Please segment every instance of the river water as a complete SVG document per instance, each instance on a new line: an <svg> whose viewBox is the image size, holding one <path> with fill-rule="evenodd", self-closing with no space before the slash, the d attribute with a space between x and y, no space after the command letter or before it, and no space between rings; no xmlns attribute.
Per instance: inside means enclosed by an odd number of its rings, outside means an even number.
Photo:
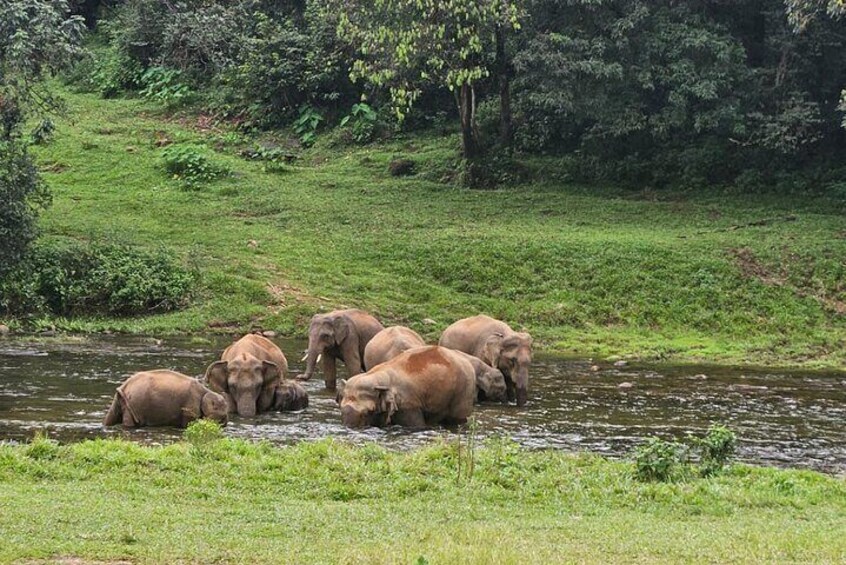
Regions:
<svg viewBox="0 0 846 565"><path fill-rule="evenodd" d="M740 460L757 464L809 468L839 474L846 474L846 373L781 372L725 367L612 366L600 363L597 372L590 361L537 356L530 372L529 403L524 408L491 404L477 407L478 436L507 436L528 447L594 452L613 457L624 456L646 436L657 435L670 439L704 431L711 423L725 423L739 435ZM143 369L167 368L198 376L232 340L224 337L155 339L138 337L99 336L95 337L0 340L0 440L23 441L41 429L60 441L119 436L146 443L165 443L180 438L180 429L105 429L100 425L116 388L129 374ZM234 418L226 428L226 435L265 440L281 444L316 438L335 437L357 442L375 441L399 449L417 446L454 431L441 429L413 432L400 429L353 431L342 427L333 394L324 390L320 374L305 384L310 394L310 408L300 413L265 413L253 419ZM285 352L294 375L303 371L300 361L305 342L276 340Z"/></svg>

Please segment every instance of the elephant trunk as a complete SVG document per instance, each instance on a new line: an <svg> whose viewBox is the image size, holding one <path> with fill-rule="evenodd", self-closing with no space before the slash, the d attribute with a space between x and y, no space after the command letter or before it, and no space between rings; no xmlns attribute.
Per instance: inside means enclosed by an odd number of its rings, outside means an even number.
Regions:
<svg viewBox="0 0 846 565"><path fill-rule="evenodd" d="M256 406L256 398L248 394L242 394L237 400L237 411L240 416L247 417L254 417L257 411Z"/></svg>
<svg viewBox="0 0 846 565"><path fill-rule="evenodd" d="M517 372L515 380L516 396L516 400L517 406L523 406L527 403L528 391L528 367L520 367Z"/></svg>
<svg viewBox="0 0 846 565"><path fill-rule="evenodd" d="M306 369L304 373L299 377L302 380L309 380L313 376L315 369L319 353L316 348L309 347L307 354L306 365Z"/></svg>

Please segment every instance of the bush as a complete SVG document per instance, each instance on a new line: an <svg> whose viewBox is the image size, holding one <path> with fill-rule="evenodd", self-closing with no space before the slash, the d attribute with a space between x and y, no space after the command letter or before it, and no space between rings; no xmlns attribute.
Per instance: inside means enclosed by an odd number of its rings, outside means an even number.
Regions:
<svg viewBox="0 0 846 565"><path fill-rule="evenodd" d="M176 70L158 66L149 68L141 74L140 81L144 88L139 92L144 97L161 102L169 106L175 106L187 102L192 94L191 89L181 81L181 73Z"/></svg>
<svg viewBox="0 0 846 565"><path fill-rule="evenodd" d="M736 449L736 434L723 425L712 425L708 430L704 438L692 438L692 443L698 448L700 459L700 475L707 477L721 473L735 455Z"/></svg>
<svg viewBox="0 0 846 565"><path fill-rule="evenodd" d="M37 242L21 265L0 283L0 312L11 315L49 313L60 315L93 314L132 315L167 312L180 308L187 303L196 280L196 274L184 268L166 250L146 251L115 244L86 244L71 240L46 240Z"/></svg>
<svg viewBox="0 0 846 565"><path fill-rule="evenodd" d="M679 443L666 441L656 437L647 438L646 443L636 448L635 453L636 475L639 480L666 482L684 477L688 458L688 448L684 445Z"/></svg>
<svg viewBox="0 0 846 565"><path fill-rule="evenodd" d="M350 113L341 120L340 125L342 128L349 127L353 140L361 144L369 142L373 139L376 130L378 118L377 112L368 104L362 102L353 105Z"/></svg>
<svg viewBox="0 0 846 565"><path fill-rule="evenodd" d="M166 172L174 178L182 181L189 186L196 186L219 178L229 174L229 169L213 160L205 146L189 144L172 145L164 149L163 154L164 164Z"/></svg>
<svg viewBox="0 0 846 565"><path fill-rule="evenodd" d="M184 439L195 448L203 448L223 438L223 433L221 425L214 421L203 418L194 421L189 424L183 433Z"/></svg>

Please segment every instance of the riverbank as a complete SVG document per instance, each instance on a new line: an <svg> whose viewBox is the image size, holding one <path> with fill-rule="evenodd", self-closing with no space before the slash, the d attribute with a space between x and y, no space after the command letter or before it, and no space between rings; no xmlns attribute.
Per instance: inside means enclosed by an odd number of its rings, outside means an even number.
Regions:
<svg viewBox="0 0 846 565"><path fill-rule="evenodd" d="M195 116L172 117L146 102L65 92L70 109L51 144L36 148L40 169L54 190L54 203L41 219L45 235L167 249L197 269L202 279L191 306L177 313L137 318L45 318L28 321L28 330L159 334L219 332L234 333L258 327L301 338L313 313L346 306L372 310L387 324L407 324L432 341L453 320L483 311L532 332L540 350L581 356L634 358L652 361L822 367L841 367L846 360L846 291L843 287L846 251L846 221L839 203L804 196L740 195L643 191L573 185L558 160L534 158L523 165L536 181L515 183L493 191L468 191L448 182L458 138L432 134L402 137L377 145L354 147L332 143L338 136L326 135L291 164L272 167L240 156L256 143ZM162 148L182 143L205 143L232 176L188 189L164 172ZM414 160L416 174L398 179L388 174L388 162L398 157Z"/></svg>
<svg viewBox="0 0 846 565"><path fill-rule="evenodd" d="M569 455L553 451L527 451L498 440L476 449L471 476L466 443L459 456L454 438L409 452L392 452L375 445L355 446L333 441L305 442L286 448L228 439L205 443L201 437L164 447L146 447L123 441L91 441L61 446L40 438L30 445L0 446L0 562L76 557L85 561L305 563L421 563L684 562L839 562L846 558L846 482L814 472L736 466L724 476L672 484L644 483L634 480L631 464L588 455Z"/></svg>

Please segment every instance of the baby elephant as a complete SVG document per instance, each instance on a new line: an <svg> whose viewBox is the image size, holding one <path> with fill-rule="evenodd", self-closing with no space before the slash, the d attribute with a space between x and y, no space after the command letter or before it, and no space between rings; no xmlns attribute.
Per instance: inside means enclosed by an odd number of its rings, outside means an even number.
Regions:
<svg viewBox="0 0 846 565"><path fill-rule="evenodd" d="M104 426L110 426L122 423L124 427L165 426L185 427L191 422L200 418L207 418L225 425L228 419L228 405L226 399L220 394L213 392L196 379L170 370L153 370L136 373L118 387L110 408L104 420Z"/></svg>
<svg viewBox="0 0 846 565"><path fill-rule="evenodd" d="M344 425L354 428L358 427L398 425L417 428L439 424L464 424L472 412L476 395L475 374L473 366L459 353L439 346L427 346L409 350L365 373L340 382L338 397Z"/></svg>
<svg viewBox="0 0 846 565"><path fill-rule="evenodd" d="M474 368L477 393L477 401L482 402L486 401L507 403L507 387L504 375L500 370L485 363L476 357L453 349L453 352L458 354L467 360Z"/></svg>
<svg viewBox="0 0 846 565"><path fill-rule="evenodd" d="M302 410L308 407L309 401L309 397L305 388L298 383L290 381L283 381L278 385L274 394L274 398L273 409L279 411L295 411Z"/></svg>

